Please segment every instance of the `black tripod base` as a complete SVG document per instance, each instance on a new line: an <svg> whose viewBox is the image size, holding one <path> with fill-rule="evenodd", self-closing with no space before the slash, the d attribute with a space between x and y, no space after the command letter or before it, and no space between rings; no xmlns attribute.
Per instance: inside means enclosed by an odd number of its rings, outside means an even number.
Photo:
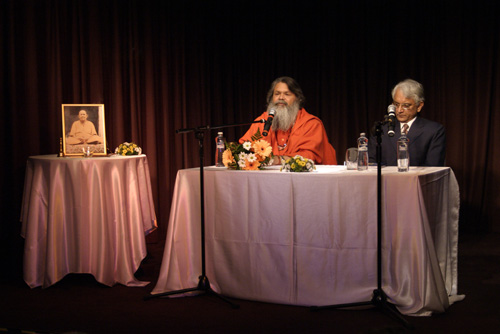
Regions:
<svg viewBox="0 0 500 334"><path fill-rule="evenodd" d="M229 304L233 309L238 309L240 306L230 301L230 300L214 291L211 287L208 278L203 275L199 277L199 281L197 287L167 292L156 294L152 294L145 297L144 296L144 300L149 300L155 298L187 293L192 292L200 292L200 294L209 295L213 295L225 302Z"/></svg>
<svg viewBox="0 0 500 334"><path fill-rule="evenodd" d="M376 289L373 293L373 297L371 301L363 302L341 304L322 306L312 306L310 311L317 311L327 309L336 309L356 307L365 306L373 306L380 310L387 315L400 322L406 329L413 330L414 326L407 322L395 306L387 301L387 296L384 291L380 289Z"/></svg>
<svg viewBox="0 0 500 334"><path fill-rule="evenodd" d="M372 299L372 304L378 309L382 311L382 312L403 324L406 329L413 330L414 326L406 321L402 315L393 304L387 301L387 297L384 291L376 289L378 290L374 290L374 295Z"/></svg>

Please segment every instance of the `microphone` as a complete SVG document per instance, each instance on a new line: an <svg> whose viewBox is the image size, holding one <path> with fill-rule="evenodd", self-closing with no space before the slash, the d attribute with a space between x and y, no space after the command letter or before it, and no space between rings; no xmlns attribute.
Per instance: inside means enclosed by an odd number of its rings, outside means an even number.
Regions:
<svg viewBox="0 0 500 334"><path fill-rule="evenodd" d="M391 137L393 137L395 133L394 129L395 125L395 115L396 107L392 104L388 106L388 111L387 109L388 115L386 116L388 120L388 135Z"/></svg>
<svg viewBox="0 0 500 334"><path fill-rule="evenodd" d="M262 134L263 136L267 136L276 112L276 110L275 109L271 109L268 113L268 117L269 116L266 122L265 123L264 128Z"/></svg>

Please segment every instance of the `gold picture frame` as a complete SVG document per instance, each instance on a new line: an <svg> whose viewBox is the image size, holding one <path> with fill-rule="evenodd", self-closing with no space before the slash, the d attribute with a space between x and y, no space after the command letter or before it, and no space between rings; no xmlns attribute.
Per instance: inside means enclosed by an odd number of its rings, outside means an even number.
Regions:
<svg viewBox="0 0 500 334"><path fill-rule="evenodd" d="M104 104L62 104L62 148L64 156L107 156L107 151L105 129Z"/></svg>

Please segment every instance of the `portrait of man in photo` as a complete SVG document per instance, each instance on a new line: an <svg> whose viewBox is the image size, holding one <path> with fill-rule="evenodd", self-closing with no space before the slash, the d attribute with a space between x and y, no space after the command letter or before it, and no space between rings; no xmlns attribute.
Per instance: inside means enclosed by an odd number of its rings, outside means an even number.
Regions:
<svg viewBox="0 0 500 334"><path fill-rule="evenodd" d="M91 149L94 154L106 154L106 146L104 120L104 105L63 105L63 131L64 155L80 155L86 150Z"/></svg>

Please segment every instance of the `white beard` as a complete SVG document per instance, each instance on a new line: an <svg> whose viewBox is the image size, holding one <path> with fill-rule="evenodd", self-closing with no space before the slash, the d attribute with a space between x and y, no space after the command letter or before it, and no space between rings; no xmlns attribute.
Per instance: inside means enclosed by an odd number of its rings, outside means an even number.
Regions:
<svg viewBox="0 0 500 334"><path fill-rule="evenodd" d="M275 131L279 130L287 132L294 124L296 120L297 115L300 109L298 102L295 102L291 105L277 106L276 103L271 102L268 106L268 110L275 109L276 113L272 125L272 130Z"/></svg>

